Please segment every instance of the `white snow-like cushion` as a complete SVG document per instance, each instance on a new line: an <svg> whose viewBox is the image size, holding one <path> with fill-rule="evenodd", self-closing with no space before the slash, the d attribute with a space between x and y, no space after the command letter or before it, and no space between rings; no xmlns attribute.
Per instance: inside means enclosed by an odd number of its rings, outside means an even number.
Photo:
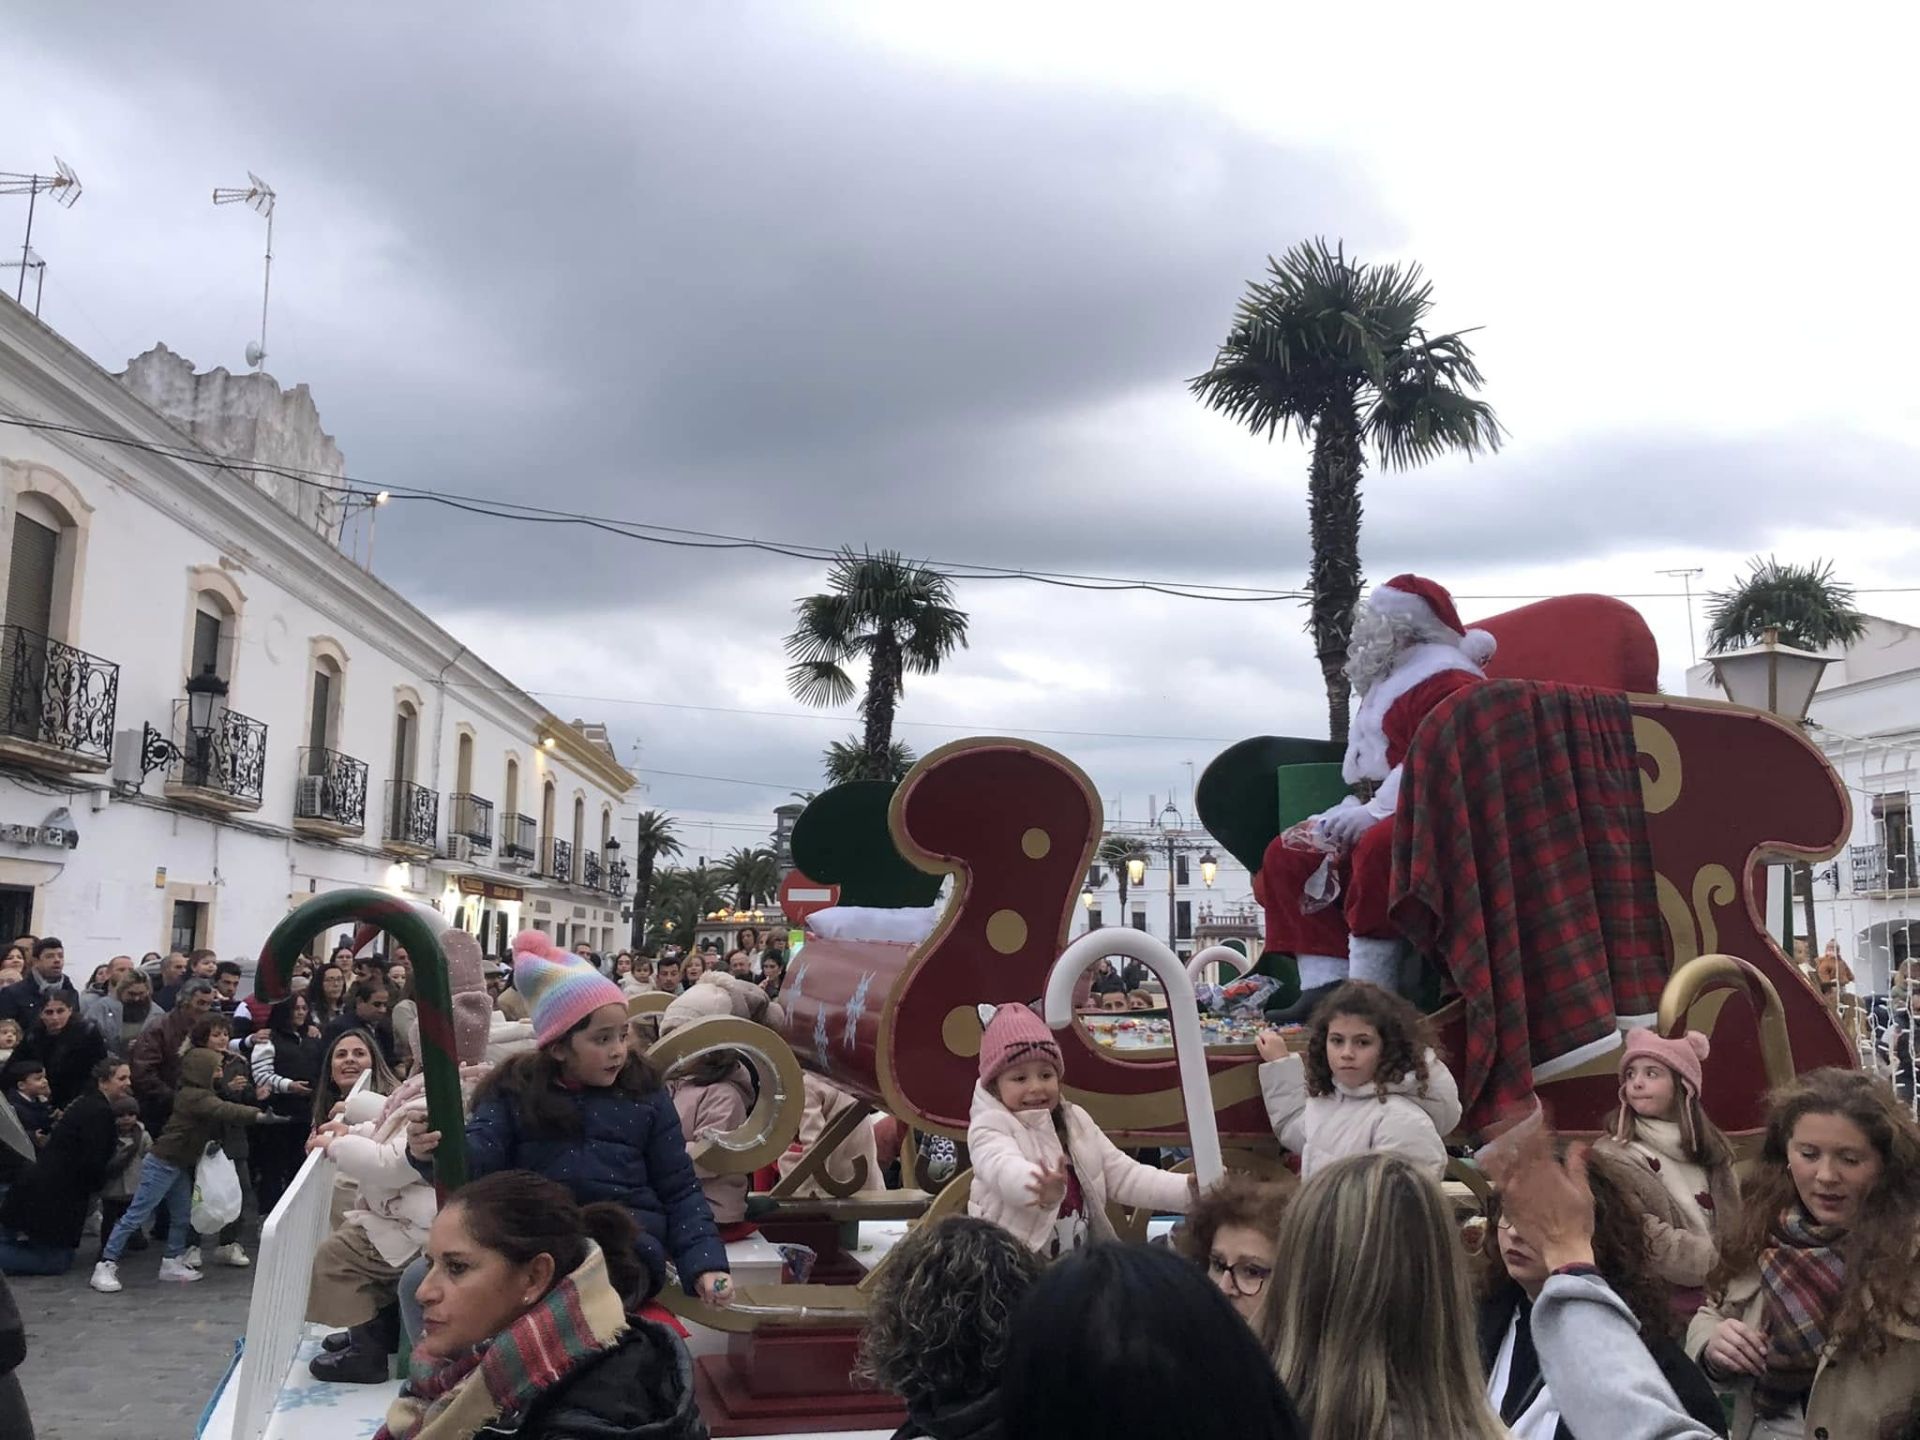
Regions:
<svg viewBox="0 0 1920 1440"><path fill-rule="evenodd" d="M943 907L937 905L923 908L894 908L838 906L816 912L806 918L806 928L811 935L821 939L875 941L914 944L925 940L932 932Z"/></svg>

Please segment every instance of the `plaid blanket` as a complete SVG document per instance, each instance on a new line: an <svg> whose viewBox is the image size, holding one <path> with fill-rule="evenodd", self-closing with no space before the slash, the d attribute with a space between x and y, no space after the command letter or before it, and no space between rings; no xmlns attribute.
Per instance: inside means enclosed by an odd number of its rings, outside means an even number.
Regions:
<svg viewBox="0 0 1920 1440"><path fill-rule="evenodd" d="M1466 1051L1456 1066L1468 1128L1481 1128L1503 1111L1531 1099L1537 1070L1573 1060L1584 1047L1603 1047L1623 1017L1652 1017L1668 971L1629 703L1622 693L1522 681L1491 681L1448 696L1426 719L1405 762L1393 856L1390 914L1414 944L1443 968L1466 1005Z"/></svg>

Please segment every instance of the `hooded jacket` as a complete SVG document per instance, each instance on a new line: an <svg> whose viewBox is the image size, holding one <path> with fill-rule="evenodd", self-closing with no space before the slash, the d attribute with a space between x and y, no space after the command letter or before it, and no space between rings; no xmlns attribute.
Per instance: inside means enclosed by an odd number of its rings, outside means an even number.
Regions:
<svg viewBox="0 0 1920 1440"><path fill-rule="evenodd" d="M475 1432L475 1440L643 1440L708 1440L709 1431L696 1404L690 1355L677 1336L655 1322L630 1317L630 1327L613 1347L586 1360L548 1390L521 1416L487 1425Z"/></svg>
<svg viewBox="0 0 1920 1440"><path fill-rule="evenodd" d="M1050 1111L1012 1112L984 1086L976 1084L967 1141L974 1171L968 1213L1002 1226L1030 1248L1042 1250L1052 1237L1060 1206L1037 1206L1029 1188L1042 1168L1059 1162L1063 1150ZM1062 1101L1061 1106L1069 1141L1070 1159L1081 1188L1089 1226L1096 1235L1110 1235L1104 1212L1109 1201L1184 1214L1192 1200L1188 1177L1145 1165L1120 1152L1080 1106Z"/></svg>
<svg viewBox="0 0 1920 1440"><path fill-rule="evenodd" d="M1433 1050L1427 1051L1428 1089L1423 1097L1411 1072L1383 1086L1378 1081L1353 1089L1335 1082L1333 1094L1309 1096L1303 1055L1261 1064L1259 1074L1263 1100L1275 1135L1286 1149L1300 1154L1303 1181L1334 1160L1379 1150L1398 1153L1425 1169L1436 1181L1442 1178L1448 1161L1442 1138L1459 1124L1462 1113L1455 1079Z"/></svg>
<svg viewBox="0 0 1920 1440"><path fill-rule="evenodd" d="M209 1144L219 1141L225 1125L250 1126L269 1119L269 1112L221 1099L214 1090L223 1057L203 1047L196 1047L181 1062L181 1085L170 1117L151 1153L154 1158L182 1170L192 1172Z"/></svg>
<svg viewBox="0 0 1920 1440"><path fill-rule="evenodd" d="M938 1406L908 1406L908 1420L894 1432L893 1440L997 1440L1001 1440L1005 1432L998 1389L965 1401Z"/></svg>
<svg viewBox="0 0 1920 1440"><path fill-rule="evenodd" d="M754 1099L750 1075L745 1066L736 1062L720 1080L704 1084L690 1075L669 1079L668 1086L690 1158L711 1135L731 1131L744 1123ZM714 1174L695 1166L700 1185L718 1226L744 1221L750 1176L744 1173Z"/></svg>

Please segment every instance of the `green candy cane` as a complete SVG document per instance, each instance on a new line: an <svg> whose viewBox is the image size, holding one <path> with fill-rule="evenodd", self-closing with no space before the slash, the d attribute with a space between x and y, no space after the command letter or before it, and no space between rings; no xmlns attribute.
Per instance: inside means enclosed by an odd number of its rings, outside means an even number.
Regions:
<svg viewBox="0 0 1920 1440"><path fill-rule="evenodd" d="M391 934L409 953L414 973L429 1125L443 1136L434 1156L434 1179L443 1196L465 1184L466 1160L462 1098L453 1028L448 968L437 930L411 905L385 892L369 889L349 889L316 896L289 913L271 933L261 951L255 982L255 995L270 1005L290 995L293 966L309 941L335 926L352 920Z"/></svg>

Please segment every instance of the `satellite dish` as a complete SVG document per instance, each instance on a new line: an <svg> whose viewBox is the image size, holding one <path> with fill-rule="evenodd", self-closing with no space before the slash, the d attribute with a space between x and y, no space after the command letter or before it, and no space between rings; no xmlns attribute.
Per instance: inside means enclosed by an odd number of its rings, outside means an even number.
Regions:
<svg viewBox="0 0 1920 1440"><path fill-rule="evenodd" d="M246 346L245 355L246 364L258 370L267 354L257 342L251 342Z"/></svg>

